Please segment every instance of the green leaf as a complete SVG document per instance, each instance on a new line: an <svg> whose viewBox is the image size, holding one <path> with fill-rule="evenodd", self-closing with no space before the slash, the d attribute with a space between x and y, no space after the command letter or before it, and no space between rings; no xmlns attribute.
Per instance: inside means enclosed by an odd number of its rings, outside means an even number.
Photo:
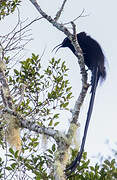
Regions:
<svg viewBox="0 0 117 180"><path fill-rule="evenodd" d="M67 95L67 99L70 99L72 94L72 92Z"/></svg>
<svg viewBox="0 0 117 180"><path fill-rule="evenodd" d="M48 151L50 154L53 154L53 150L52 152L49 148Z"/></svg>
<svg viewBox="0 0 117 180"><path fill-rule="evenodd" d="M12 163L11 165L12 169L15 169L17 165L17 163Z"/></svg>
<svg viewBox="0 0 117 180"><path fill-rule="evenodd" d="M57 114L56 114L52 117L55 118L57 119L59 117L59 113Z"/></svg>
<svg viewBox="0 0 117 180"><path fill-rule="evenodd" d="M66 89L66 92L70 91L72 87L70 87ZM68 83L68 82L67 81L67 83Z"/></svg>
<svg viewBox="0 0 117 180"><path fill-rule="evenodd" d="M15 74L18 75L19 75L19 71L15 69L14 70Z"/></svg>
<svg viewBox="0 0 117 180"><path fill-rule="evenodd" d="M52 126L53 124L53 120L51 119L48 125L48 126Z"/></svg>
<svg viewBox="0 0 117 180"><path fill-rule="evenodd" d="M5 168L5 169L10 171L11 169L12 171L12 168L8 166L6 167Z"/></svg>
<svg viewBox="0 0 117 180"><path fill-rule="evenodd" d="M90 166L90 169L93 171L96 169L92 166Z"/></svg>
<svg viewBox="0 0 117 180"><path fill-rule="evenodd" d="M56 144L53 144L52 147L52 151L55 152L55 148L56 150L55 145Z"/></svg>
<svg viewBox="0 0 117 180"><path fill-rule="evenodd" d="M54 127L58 125L60 122L55 122L54 125Z"/></svg>
<svg viewBox="0 0 117 180"><path fill-rule="evenodd" d="M67 102L63 104L62 107L65 108L68 106L69 102Z"/></svg>
<svg viewBox="0 0 117 180"><path fill-rule="evenodd" d="M37 175L36 180L40 180L42 179L38 176Z"/></svg>
<svg viewBox="0 0 117 180"><path fill-rule="evenodd" d="M18 149L15 153L15 158L18 158L18 153L19 153Z"/></svg>
<svg viewBox="0 0 117 180"><path fill-rule="evenodd" d="M14 155L14 150L11 148L9 148L9 152Z"/></svg>

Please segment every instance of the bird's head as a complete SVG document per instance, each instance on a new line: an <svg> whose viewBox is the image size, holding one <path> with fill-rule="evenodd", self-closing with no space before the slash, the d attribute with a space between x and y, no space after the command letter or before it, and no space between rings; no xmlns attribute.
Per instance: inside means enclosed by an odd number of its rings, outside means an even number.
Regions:
<svg viewBox="0 0 117 180"><path fill-rule="evenodd" d="M56 53L60 48L63 48L63 47L69 47L70 44L71 44L71 41L68 39L68 37L66 37L61 44L57 45L56 47L54 47L54 49L52 51L54 51L57 48L57 50L55 52ZM58 48L57 47L58 47Z"/></svg>

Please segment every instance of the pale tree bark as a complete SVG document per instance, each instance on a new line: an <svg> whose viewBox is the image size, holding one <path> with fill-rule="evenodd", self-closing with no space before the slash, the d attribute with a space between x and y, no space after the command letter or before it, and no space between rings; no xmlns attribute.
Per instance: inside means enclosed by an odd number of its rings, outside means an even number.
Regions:
<svg viewBox="0 0 117 180"><path fill-rule="evenodd" d="M7 80L6 76L5 75L6 67L4 62L2 58L2 47L0 50L0 76L1 90L0 88L1 92L2 99L4 106L5 110L6 108L6 113L3 113L4 122L5 120L7 124L6 137L7 141L12 145L10 146L15 146L17 150L19 150L20 153L21 147L20 133L19 126L16 125L16 118L12 115L11 115L8 113L14 111L14 108L11 95L10 94L9 86Z"/></svg>

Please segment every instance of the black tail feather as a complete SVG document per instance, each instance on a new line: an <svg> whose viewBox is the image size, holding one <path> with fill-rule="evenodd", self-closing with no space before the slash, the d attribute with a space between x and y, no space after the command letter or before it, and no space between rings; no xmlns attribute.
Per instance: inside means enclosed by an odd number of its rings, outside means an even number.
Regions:
<svg viewBox="0 0 117 180"><path fill-rule="evenodd" d="M94 90L95 87L96 89L99 81L100 75L99 69L98 71L97 68L97 67L93 69L91 79L91 94ZM97 72L97 75L96 73ZM96 76L97 76L97 77L96 78Z"/></svg>
<svg viewBox="0 0 117 180"><path fill-rule="evenodd" d="M76 158L71 164L69 167L67 167L65 171L67 176L68 176L76 169L79 164L81 160L84 149L85 144L86 140L87 133L89 125L89 123L90 121L93 108L94 101L95 97L96 89L98 83L99 77L99 72L98 67L97 67L93 69L92 76L92 82L91 95L89 107L87 115L86 123L85 126L84 133L81 146Z"/></svg>

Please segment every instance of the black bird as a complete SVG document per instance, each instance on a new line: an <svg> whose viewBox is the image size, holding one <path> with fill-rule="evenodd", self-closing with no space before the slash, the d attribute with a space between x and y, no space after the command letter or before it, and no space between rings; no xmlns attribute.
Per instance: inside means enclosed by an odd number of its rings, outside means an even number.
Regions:
<svg viewBox="0 0 117 180"><path fill-rule="evenodd" d="M104 80L106 77L106 70L104 64L105 58L102 50L98 42L92 38L84 32L80 32L82 33L77 34L77 39L80 46L82 50L84 58L84 62L85 64L92 73L91 82L91 95L88 112L83 136L81 145L80 150L77 155L76 159L72 162L70 166L66 168L66 172L70 170L69 174L73 172L79 164L84 150L85 141L86 141L87 132L91 116L93 108L94 100L95 96L96 88L98 84L99 79ZM58 47L58 49L55 51L57 52L59 48L65 47L68 47L76 56L76 52L74 47L68 37L66 37L61 44L60 44L53 49L53 50Z"/></svg>

